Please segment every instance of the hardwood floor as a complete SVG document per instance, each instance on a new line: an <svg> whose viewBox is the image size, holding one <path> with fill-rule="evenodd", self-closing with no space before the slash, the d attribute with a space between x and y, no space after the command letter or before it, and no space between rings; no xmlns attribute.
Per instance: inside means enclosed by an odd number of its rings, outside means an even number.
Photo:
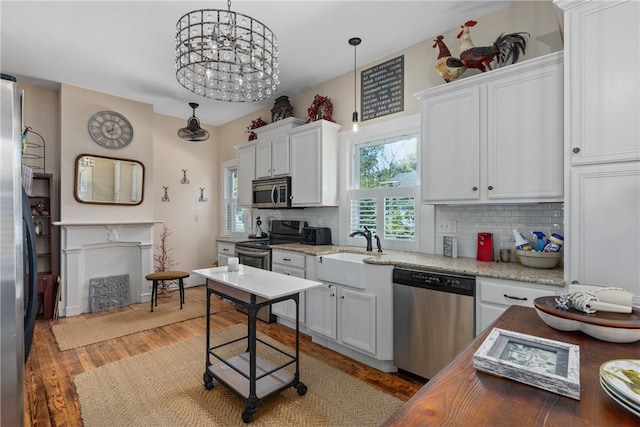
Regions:
<svg viewBox="0 0 640 427"><path fill-rule="evenodd" d="M73 380L76 375L103 365L204 334L206 330L205 316L198 318L62 352L58 348L51 330L52 325L60 323L79 322L89 318L129 310L149 310L148 302L106 312L82 315L50 321L39 319L36 323L31 353L25 367L25 426L82 426L81 414ZM301 351L345 372L355 376L375 387L406 401L422 387L424 383L412 377L398 373L386 374L313 343L308 335L301 334L300 345ZM211 301L220 311L212 316L212 328L219 329L238 323L246 323L246 316L222 300L212 297ZM295 344L295 331L281 325L258 322L258 331L290 346ZM185 304L195 301L206 302L206 287L200 286L185 289ZM178 304L178 292L172 292L169 296L159 298L158 304Z"/></svg>

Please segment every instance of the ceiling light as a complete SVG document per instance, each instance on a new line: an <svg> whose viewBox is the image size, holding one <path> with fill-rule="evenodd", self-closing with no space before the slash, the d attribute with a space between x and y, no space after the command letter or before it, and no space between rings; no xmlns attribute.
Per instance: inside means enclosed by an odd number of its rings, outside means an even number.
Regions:
<svg viewBox="0 0 640 427"><path fill-rule="evenodd" d="M358 131L358 121L357 102L356 93L357 79L357 75L356 71L357 69L356 52L357 46L361 43L361 39L357 37L349 39L348 43L354 47L354 111L352 115L353 129L354 133Z"/></svg>
<svg viewBox="0 0 640 427"><path fill-rule="evenodd" d="M230 11L231 2L227 1L228 10L210 9L196 10L186 14L179 19L176 26L176 43L175 56L176 76L179 83L187 89L200 96L217 100L235 102L246 102L257 101L269 98L277 89L279 81L278 47L276 37L267 26L249 16Z"/></svg>

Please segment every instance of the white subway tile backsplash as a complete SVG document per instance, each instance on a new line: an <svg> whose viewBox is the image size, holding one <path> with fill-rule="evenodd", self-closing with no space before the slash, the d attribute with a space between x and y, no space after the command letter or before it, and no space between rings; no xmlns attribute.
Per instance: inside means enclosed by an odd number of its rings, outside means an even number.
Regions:
<svg viewBox="0 0 640 427"><path fill-rule="evenodd" d="M445 234L458 238L458 256L476 258L477 232L489 232L493 234L494 250L496 254L499 248L513 248L514 244L511 233L512 229L518 229L525 238L532 242L536 239L532 237L531 231L543 231L547 236L553 233L564 234L564 228L563 221L564 211L562 203L550 203L546 204L506 205L475 205L453 206L436 206L435 220L437 229L441 222L457 221L457 232ZM436 233L436 254L443 254L443 237L445 233Z"/></svg>

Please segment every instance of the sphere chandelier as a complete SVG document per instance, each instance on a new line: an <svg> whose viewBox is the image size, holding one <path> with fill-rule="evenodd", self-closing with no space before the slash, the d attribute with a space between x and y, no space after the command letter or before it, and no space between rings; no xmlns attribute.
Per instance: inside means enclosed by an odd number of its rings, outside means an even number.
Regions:
<svg viewBox="0 0 640 427"><path fill-rule="evenodd" d="M239 102L249 102L263 100L273 95L279 84L278 46L276 37L270 29L259 21L243 14L232 12L230 1L227 1L228 10L212 9L195 10L184 15L178 20L176 27L175 63L177 81L191 92L204 97L222 101Z"/></svg>

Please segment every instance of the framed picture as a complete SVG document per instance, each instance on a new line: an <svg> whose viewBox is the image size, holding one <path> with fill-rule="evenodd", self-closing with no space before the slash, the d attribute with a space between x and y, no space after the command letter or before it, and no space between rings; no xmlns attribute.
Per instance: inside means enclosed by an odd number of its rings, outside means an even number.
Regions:
<svg viewBox="0 0 640 427"><path fill-rule="evenodd" d="M575 345L501 329L495 327L473 356L473 365L476 369L560 394L580 401L580 364L579 347Z"/></svg>

